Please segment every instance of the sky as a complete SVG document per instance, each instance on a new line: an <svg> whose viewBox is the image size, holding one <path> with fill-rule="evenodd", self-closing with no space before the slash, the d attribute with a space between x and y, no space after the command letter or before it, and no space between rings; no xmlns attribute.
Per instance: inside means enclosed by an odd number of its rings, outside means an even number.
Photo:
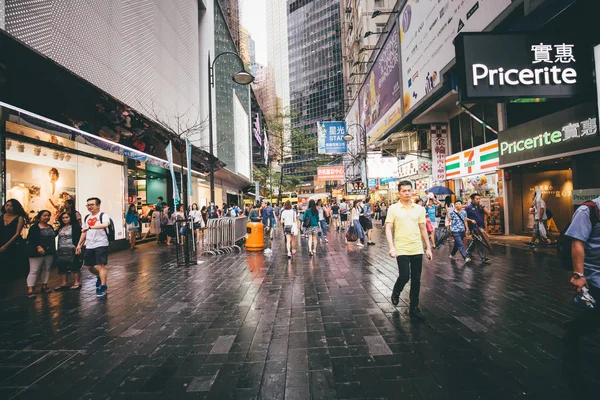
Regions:
<svg viewBox="0 0 600 400"><path fill-rule="evenodd" d="M266 11L265 6L265 0L240 0L243 2L242 13L242 25L248 30L251 37L256 43L256 61L261 64L266 65L267 63Z"/></svg>

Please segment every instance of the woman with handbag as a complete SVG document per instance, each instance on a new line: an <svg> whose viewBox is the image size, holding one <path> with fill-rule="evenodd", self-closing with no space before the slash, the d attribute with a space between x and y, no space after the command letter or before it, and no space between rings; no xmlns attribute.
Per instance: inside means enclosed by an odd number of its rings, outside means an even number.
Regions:
<svg viewBox="0 0 600 400"><path fill-rule="evenodd" d="M136 204L130 204L127 212L125 216L125 220L127 229L129 236L130 250L135 248L135 246L137 235L140 231L140 224L137 211Z"/></svg>
<svg viewBox="0 0 600 400"><path fill-rule="evenodd" d="M159 237L161 230L161 206L157 204L154 208L151 213L151 220L149 229L143 237L144 241L147 237L149 235L155 234L156 236L157 242L159 242Z"/></svg>
<svg viewBox="0 0 600 400"><path fill-rule="evenodd" d="M199 211L197 203L193 203L189 215L192 220L194 230L195 234L195 238L197 243L199 242L200 234L202 228L203 222L202 213Z"/></svg>
<svg viewBox="0 0 600 400"><path fill-rule="evenodd" d="M295 245L296 240L295 238L298 231L297 222L296 224L297 216L295 210L293 210L289 200L284 204L284 209L281 213L280 218L282 222L283 226L284 233L286 238L286 246L288 258L289 259L296 254Z"/></svg>
<svg viewBox="0 0 600 400"><path fill-rule="evenodd" d="M309 255L313 256L317 246L317 242L318 234L320 230L319 212L315 201L312 198L309 202L308 208L304 214L303 225L305 232L308 236L308 245Z"/></svg>
<svg viewBox="0 0 600 400"><path fill-rule="evenodd" d="M357 199L354 204L352 211L352 221L355 232L358 238L357 242L357 246L364 246L363 242L365 241L365 236L364 231L360 222L360 218L364 211L361 205L361 201Z"/></svg>
<svg viewBox="0 0 600 400"><path fill-rule="evenodd" d="M55 231L49 224L51 217L50 211L46 210L41 210L38 214L34 221L34 223L29 230L27 240L29 251L29 264L30 270L27 279L27 284L28 290L27 294L29 298L35 298L34 287L40 272L42 272L42 285L41 292L48 293L52 291L47 285L49 280L50 271L56 251L55 244Z"/></svg>
<svg viewBox="0 0 600 400"><path fill-rule="evenodd" d="M22 254L27 252L20 251L24 242L21 233L28 221L27 216L20 202L14 198L6 201L5 205L1 208L0 241L0 263L2 270L1 277L10 279L19 277L26 267L26 257Z"/></svg>
<svg viewBox="0 0 600 400"><path fill-rule="evenodd" d="M74 219L72 214L65 212L60 215L58 219L60 225L57 232L58 240L58 245L55 260L61 280L61 285L55 288L54 291L75 290L81 289L80 275L81 261L78 255L74 254L81 235L81 227L77 219ZM74 284L69 287L68 280L68 275L69 270L74 276Z"/></svg>

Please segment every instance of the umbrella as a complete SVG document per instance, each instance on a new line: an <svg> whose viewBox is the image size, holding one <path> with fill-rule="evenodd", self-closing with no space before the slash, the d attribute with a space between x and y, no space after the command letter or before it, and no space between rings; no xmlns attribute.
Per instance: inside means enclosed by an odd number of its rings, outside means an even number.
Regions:
<svg viewBox="0 0 600 400"><path fill-rule="evenodd" d="M474 240L478 240L483 246L489 250L491 254L495 254L489 241L487 233L482 229L478 227L474 227L476 228L471 229L471 233Z"/></svg>
<svg viewBox="0 0 600 400"><path fill-rule="evenodd" d="M443 186L435 186L428 189L427 192L432 193L436 195L453 195L454 193L453 191Z"/></svg>

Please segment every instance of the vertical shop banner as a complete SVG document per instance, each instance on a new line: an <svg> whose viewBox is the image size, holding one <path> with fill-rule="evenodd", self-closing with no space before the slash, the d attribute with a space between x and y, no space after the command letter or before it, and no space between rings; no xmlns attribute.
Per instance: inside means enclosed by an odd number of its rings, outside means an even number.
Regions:
<svg viewBox="0 0 600 400"><path fill-rule="evenodd" d="M394 125L402 117L402 107L400 77L399 29L397 23L391 30L386 42L383 46L374 63L373 67L367 76L359 93L358 97L360 113L360 118L366 130L368 137L377 138Z"/></svg>
<svg viewBox="0 0 600 400"><path fill-rule="evenodd" d="M185 139L186 147L186 151L187 173L188 196L191 198L193 195L192 174L191 164L192 156L192 146L188 138Z"/></svg>
<svg viewBox="0 0 600 400"><path fill-rule="evenodd" d="M168 164L168 165L171 175L173 186L173 198L176 203L180 202L180 198L179 191L177 186L173 163L172 146L172 142L170 141L166 148L166 153Z"/></svg>
<svg viewBox="0 0 600 400"><path fill-rule="evenodd" d="M330 154L347 153L347 142L342 139L346 134L346 125L344 121L323 121L317 123L318 141L318 154Z"/></svg>
<svg viewBox="0 0 600 400"><path fill-rule="evenodd" d="M437 86L441 83L442 70L453 60L455 54L453 40L459 32L478 32L482 31L511 4L511 0L449 0L445 1L408 1L401 11L400 16L400 53L402 57L402 72L404 113L408 111Z"/></svg>
<svg viewBox="0 0 600 400"><path fill-rule="evenodd" d="M264 144L263 150L264 164L267 165L269 160L269 150L270 150L267 132L265 130L264 134L264 138L263 142Z"/></svg>
<svg viewBox="0 0 600 400"><path fill-rule="evenodd" d="M446 180L446 158L448 154L448 138L447 125L431 125L431 130L432 166L431 165L433 182L441 182Z"/></svg>

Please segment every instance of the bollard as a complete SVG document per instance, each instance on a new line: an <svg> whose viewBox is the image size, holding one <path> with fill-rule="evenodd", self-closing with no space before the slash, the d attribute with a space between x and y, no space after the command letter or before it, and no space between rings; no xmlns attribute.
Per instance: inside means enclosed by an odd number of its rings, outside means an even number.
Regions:
<svg viewBox="0 0 600 400"><path fill-rule="evenodd" d="M264 248L264 228L262 222L249 222L246 227L247 228L246 243L245 245L248 251L262 251Z"/></svg>

